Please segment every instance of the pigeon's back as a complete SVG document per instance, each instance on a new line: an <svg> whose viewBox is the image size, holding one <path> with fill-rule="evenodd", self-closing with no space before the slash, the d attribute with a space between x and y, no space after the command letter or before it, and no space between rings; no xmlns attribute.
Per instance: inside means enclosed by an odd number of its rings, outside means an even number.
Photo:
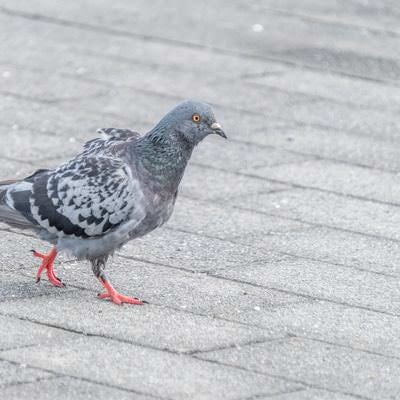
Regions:
<svg viewBox="0 0 400 400"><path fill-rule="evenodd" d="M139 208L143 196L140 186L126 160L131 144L140 137L139 133L124 129L109 128L100 130L104 137L93 139L85 144L82 152L72 159L53 170L41 170L21 181L9 181L0 183L0 221L16 227L34 229L49 241L55 241L61 237L70 236L86 238L102 235L117 227L131 215L138 219L143 218L143 213L133 209Z"/></svg>
<svg viewBox="0 0 400 400"><path fill-rule="evenodd" d="M119 155L123 156L125 151L127 151L129 144L135 142L141 137L139 133L127 129L111 128L102 128L96 132L102 136L86 142L83 148L83 152L76 157L82 156L99 155L109 153L113 155Z"/></svg>

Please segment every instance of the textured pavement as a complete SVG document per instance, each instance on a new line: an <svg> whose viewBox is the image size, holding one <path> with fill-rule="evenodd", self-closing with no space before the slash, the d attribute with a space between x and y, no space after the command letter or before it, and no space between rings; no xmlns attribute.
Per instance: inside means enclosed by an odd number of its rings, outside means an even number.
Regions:
<svg viewBox="0 0 400 400"><path fill-rule="evenodd" d="M167 225L144 238L128 243L107 267L112 283L123 292L147 300L149 305L119 307L95 297L100 288L88 264L60 256L57 272L68 285L65 289L52 288L46 280L34 284L37 263L28 250L50 248L29 234L0 225L0 398L14 400L152 399L303 400L400 399L400 90L400 8L398 1L324 0L195 1L62 0L0 0L0 179L24 176L39 167L51 167L73 155L101 127L129 128L145 132L179 101L190 97L211 102L230 140L208 137L196 150L183 182L175 211Z"/></svg>

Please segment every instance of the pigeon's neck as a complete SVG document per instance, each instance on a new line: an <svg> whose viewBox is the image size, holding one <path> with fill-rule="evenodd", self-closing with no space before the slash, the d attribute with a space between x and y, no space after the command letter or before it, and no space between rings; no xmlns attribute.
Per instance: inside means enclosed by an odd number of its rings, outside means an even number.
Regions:
<svg viewBox="0 0 400 400"><path fill-rule="evenodd" d="M154 190L166 190L175 193L182 178L187 164L192 153L193 147L185 141L181 140L178 133L162 127L157 126L137 142L136 149L136 158L138 162L138 167L144 175L148 176L148 183L152 186Z"/></svg>

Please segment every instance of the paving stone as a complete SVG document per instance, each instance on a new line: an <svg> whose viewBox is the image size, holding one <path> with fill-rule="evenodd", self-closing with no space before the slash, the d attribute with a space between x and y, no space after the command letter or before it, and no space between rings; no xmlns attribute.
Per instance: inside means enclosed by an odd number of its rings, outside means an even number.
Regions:
<svg viewBox="0 0 400 400"><path fill-rule="evenodd" d="M400 299L396 299L400 288L398 277L390 277L364 271L358 271L348 267L342 267L337 265L301 259L294 258L275 262L272 262L266 258L255 263L243 263L236 266L217 271L218 276L227 277L254 284L291 291L297 293L306 294L317 297L374 309L393 313L400 316Z"/></svg>
<svg viewBox="0 0 400 400"><path fill-rule="evenodd" d="M101 338L93 338L81 337L76 339L37 348L27 348L16 351L1 352L1 356L9 360L14 360L38 367L48 368L59 373L82 377L106 384L168 398L181 399L205 399L209 398L234 399L258 393L261 388L267 388L270 394L293 388L299 387L300 385L275 378L218 365L200 360L196 360L187 356L177 355L127 344L108 341ZM57 351L57 359L51 356Z"/></svg>
<svg viewBox="0 0 400 400"><path fill-rule="evenodd" d="M324 160L312 160L297 163L270 167L253 168L249 170L252 174L289 183L299 184L307 187L318 188L322 189L350 195L364 197L368 199L397 204L400 197L400 177L396 174L362 168Z"/></svg>
<svg viewBox="0 0 400 400"><path fill-rule="evenodd" d="M352 266L361 269L391 275L396 275L400 273L399 265L400 263L400 245L398 242L385 239L373 238L363 235L322 227L318 227L306 231L287 233L284 235L278 235L265 238L258 237L254 242L265 248L307 258Z"/></svg>
<svg viewBox="0 0 400 400"><path fill-rule="evenodd" d="M252 263L261 259L278 260L286 257L268 250L244 245L239 246L231 242L209 238L194 234L161 228L143 237L127 243L119 253L132 259L133 265L137 261L143 260L198 272L216 270L230 266L234 266L245 261ZM21 231L14 232L0 231L1 239L6 248L2 253L2 261L0 265L0 270L15 272L23 271L29 273L33 280L37 268L41 261L31 255L30 249L36 249L42 252L46 252L52 247L47 243L39 240L31 236L21 235ZM74 259L60 252L57 258L56 264L62 263L60 271L72 268L66 261L73 261ZM204 254L204 248L207 248L207 254ZM6 229L6 225L0 225Z"/></svg>
<svg viewBox="0 0 400 400"><path fill-rule="evenodd" d="M63 332L57 329L22 320L8 316L0 315L0 349L1 351L9 349L42 344L54 339L55 337L60 338L65 336Z"/></svg>
<svg viewBox="0 0 400 400"><path fill-rule="evenodd" d="M228 110L221 110L221 114L229 123L230 135L236 139L243 140L260 145L273 146L291 151L307 154L311 156L316 155L324 158L342 161L347 163L397 171L400 167L399 153L394 144L396 139L386 140L381 137L371 137L341 129L328 128L325 124L323 126L313 125L308 122L298 123L288 120L279 120L279 118L257 116L253 115L251 123L253 129L243 128L248 121L240 121L237 114Z"/></svg>
<svg viewBox="0 0 400 400"><path fill-rule="evenodd" d="M245 75L263 72L269 69L274 74L287 69L286 65L252 58L247 59L237 55L224 52L210 52L194 47L183 48L167 42L161 43L149 40L145 41L138 37L113 36L101 31L94 32L86 31L84 35L78 29L66 29L62 26L54 24L39 24L34 20L11 18L0 15L0 20L6 31L18 31L19 35L14 36L13 41L3 40L0 45L3 51L8 51L7 61L11 59L20 65L28 65L44 70L51 69L81 76L102 77L107 76L117 79L121 79L121 75L129 77L139 73L143 67L153 68L153 72L174 70L178 72L185 71L195 72L196 76L212 78L217 76L222 79L231 79ZM50 52L57 56L50 59L45 57ZM19 51L18 45L22 46L25 43L24 52ZM228 70L225 65L231 66ZM40 46L41 52L37 51Z"/></svg>
<svg viewBox="0 0 400 400"><path fill-rule="evenodd" d="M400 238L397 227L400 219L400 211L398 207L361 200L329 193L305 189L297 189L289 191L255 195L245 198L241 197L235 202L242 207L296 220L308 223L319 224L381 237L396 240Z"/></svg>
<svg viewBox="0 0 400 400"><path fill-rule="evenodd" d="M340 73L352 75L364 79L369 79L387 82L398 81L400 76L400 63L391 57L386 57L375 48L369 55L346 43L346 48L329 49L327 44L322 47L318 46L311 48L307 46L275 52L275 56L281 59L294 62L298 65L305 65L314 68L319 68Z"/></svg>
<svg viewBox="0 0 400 400"><path fill-rule="evenodd" d="M65 77L60 77L55 74L43 73L36 70L34 74L27 70L18 70L7 64L2 66L2 70L8 72L7 79L2 79L2 87L1 89L3 93L17 93L27 97L35 97L46 102L58 102L68 100L75 100L80 98L101 96L106 94L104 90L102 91L95 87L82 81L70 81ZM41 84L46 79L46 85Z"/></svg>
<svg viewBox="0 0 400 400"><path fill-rule="evenodd" d="M14 178L17 178L25 176L34 169L32 165L6 159L0 157L1 166L0 175L0 180L6 180Z"/></svg>
<svg viewBox="0 0 400 400"><path fill-rule="evenodd" d="M30 299L37 296L42 296L46 294L53 293L54 291L50 284L44 283L42 282L40 285L35 283L35 277L24 277L18 274L6 271L1 271L2 277L0 284L0 302L10 300L14 301L17 299L28 298ZM60 296L62 292L58 291L58 293ZM74 290L69 288L66 290Z"/></svg>
<svg viewBox="0 0 400 400"><path fill-rule="evenodd" d="M0 157L4 157L9 159L20 160L24 162L31 162L35 165L39 165L41 158L58 158L61 160L65 158L65 154L72 154L81 150L81 144L76 142L77 141L73 137L67 140L63 141L61 146L60 138L56 136L47 134L41 134L31 130L19 129L14 132L12 141L10 141L9 145L5 146L0 149ZM6 135L9 131L8 127L1 126L0 129L0 135ZM96 133L94 132L92 137L96 137ZM32 165L30 168L33 169Z"/></svg>
<svg viewBox="0 0 400 400"><path fill-rule="evenodd" d="M1 101L0 105L0 109L4 118L3 124L16 134L19 129L31 130L35 132L42 132L57 136L61 139L63 136L65 141L82 143L90 138L96 137L96 130L100 127L127 126L127 119L121 115L113 115L104 111L100 114L97 112L75 108L70 112L65 111L73 108L72 104L64 105L58 105L54 103L45 104L31 99L17 98L9 96L0 96ZM136 119L136 126L140 123Z"/></svg>
<svg viewBox="0 0 400 400"><path fill-rule="evenodd" d="M211 200L221 204L236 196L246 195L250 193L269 192L285 190L291 187L283 184L269 182L265 180L236 174L232 172L215 170L215 169L192 164L188 166L181 184L180 191L180 195L195 199Z"/></svg>
<svg viewBox="0 0 400 400"><path fill-rule="evenodd" d="M135 35L148 35L189 44L215 47L263 56L272 54L302 62L305 57L293 51L307 45L307 50L334 49L344 59L342 68L350 73L360 73L357 64L353 66L358 57L366 54L370 57L388 57L393 51L398 43L397 37L368 35L365 31L357 29L351 30L351 34L340 26L327 26L311 20L307 22L281 15L270 15L262 13L262 25L269 27L256 33L251 29L260 19L260 10L257 6L245 7L242 1L233 3L229 12L218 16L206 2L202 8L201 18L197 15L193 15L191 7L179 1L173 1L172 9L180 8L180 17L168 10L156 11L143 15L139 12L144 8L144 2L136 2L128 6L124 3L116 2L111 12L106 2L96 3L97 7L90 14L82 13L79 2L67 6L61 11L47 1L35 12L53 17L100 26L117 26L119 31L129 32ZM30 3L26 1L17 3L6 1L4 6L23 11L31 11ZM353 59L348 60L343 54L346 50L350 54L355 53ZM136 23L132 25L126 15L136 16ZM321 61L311 59L307 64L316 64L321 68ZM338 68L332 61L328 60L327 65ZM172 25L164 26L166 18ZM376 73L382 74L386 71L381 68ZM363 48L362 54L359 48ZM363 62L368 66L369 62Z"/></svg>
<svg viewBox="0 0 400 400"><path fill-rule="evenodd" d="M262 147L255 144L229 140L230 133L227 129L228 141L220 142L217 137L210 137L202 143L193 154L193 162L204 165L208 165L230 171L245 171L254 168L280 165L285 164L299 163L308 159L310 157L294 154L281 149ZM220 112L222 118L225 112Z"/></svg>
<svg viewBox="0 0 400 400"><path fill-rule="evenodd" d="M314 124L338 130L345 130L361 136L366 136L370 138L375 138L392 142L396 137L396 133L399 128L399 123L395 117L395 113L384 112L380 110L372 109L352 109L349 113L349 106L345 104L340 104L323 99L307 103L293 103L290 108L287 107L285 117L306 124ZM278 109L276 116L278 116L280 111Z"/></svg>
<svg viewBox="0 0 400 400"><path fill-rule="evenodd" d="M257 396L256 399L263 400L271 399L276 400L354 400L360 398L358 397L352 396L345 394L331 391L315 389L305 388L307 389L301 389L285 393L272 396L267 395L265 396Z"/></svg>
<svg viewBox="0 0 400 400"><path fill-rule="evenodd" d="M34 382L38 381L42 379L51 378L53 374L35 369L27 367L26 364L17 362L18 363L12 363L4 360L0 360L0 387L2 392L3 386L14 384L18 384L26 382Z"/></svg>
<svg viewBox="0 0 400 400"><path fill-rule="evenodd" d="M290 13L294 17L303 18L317 18L323 23L339 23L344 26L348 25L359 27L363 29L367 28L382 29L382 35L386 31L398 31L398 15L392 12L392 2L386 1L381 3L359 2L349 2L344 0L340 0L335 2L322 2L318 0L305 0L301 2L294 0L288 0L280 1L278 7L275 1L268 0L256 5L262 10L265 9L266 12L277 10Z"/></svg>
<svg viewBox="0 0 400 400"><path fill-rule="evenodd" d="M29 272L31 274L31 278L30 282L34 283L34 279L36 272L40 265L41 260L33 256L31 250L34 249L44 253L51 248L51 245L36 238L32 232L28 231L21 231L16 229L13 231L9 231L10 228L4 224L0 225L4 230L0 231L1 240L4 247L1 255L0 270L5 273L10 273L10 276L14 276L21 271Z"/></svg>
<svg viewBox="0 0 400 400"><path fill-rule="evenodd" d="M390 357L399 358L400 354L400 344L399 339L400 323L398 317L362 308L358 308L327 301L311 301L313 302L291 304L260 313L259 326L264 326L279 331L285 328L289 334L321 341L321 342L334 343L348 347L372 352Z"/></svg>
<svg viewBox="0 0 400 400"><path fill-rule="evenodd" d="M262 259L279 260L286 257L266 249L243 245L238 246L236 243L222 240L208 238L200 235L176 231L169 229L158 229L146 236L127 243L120 251L119 254L138 260L144 260L149 262L165 264L165 265L199 272L210 271L215 271L219 269L237 265L242 262L253 263ZM208 250L204 254L204 249Z"/></svg>
<svg viewBox="0 0 400 400"><path fill-rule="evenodd" d="M291 69L279 74L269 74L267 70L265 76L257 77L249 77L248 80L256 84L266 85L268 87L320 96L342 102L356 104L360 106L393 110L397 109L400 104L400 98L397 89L392 86L370 81L360 80L344 76L317 71L300 69Z"/></svg>
<svg viewBox="0 0 400 400"><path fill-rule="evenodd" d="M305 339L291 338L277 343L276 341L268 343L245 346L239 349L229 349L203 354L199 357L231 365L240 366L249 370L284 376L324 388L335 390L368 398L380 399L398 395L400 388L400 384L396 378L397 372L400 367L400 360L371 354L351 349Z"/></svg>
<svg viewBox="0 0 400 400"><path fill-rule="evenodd" d="M184 230L198 234L213 236L224 239L231 239L236 237L240 231L240 236L245 236L253 234L268 235L272 235L295 230L308 229L309 226L300 222L291 221L277 217L257 214L251 212L228 208L223 205L206 203L184 198L178 198L173 215L167 226Z"/></svg>
<svg viewBox="0 0 400 400"><path fill-rule="evenodd" d="M132 263L123 258L115 257L108 267L108 276L118 290L129 295L134 295L155 304L162 306L170 307L177 309L235 321L257 325L265 310L271 310L291 304L310 301L304 297L288 293L282 293L264 288L233 281L215 278L206 274L194 273L176 270L160 265L154 265L137 262ZM71 265L64 273L66 283L78 285L98 292L100 286L87 264L80 262ZM267 329L266 333L270 336L285 335L285 330L276 331Z"/></svg>
<svg viewBox="0 0 400 400"><path fill-rule="evenodd" d="M224 321L175 310L149 305L142 307L116 307L108 302L97 300L92 292L81 291L62 296L43 296L39 299L29 299L25 301L13 302L3 302L0 306L0 311L21 318L29 318L40 323L58 327L67 330L79 331L86 335L97 335L161 349L166 349L176 352L191 352L236 345L265 339L271 335L260 329L242 326L235 323ZM84 311L81 304L85 304ZM84 317L91 314L91 318Z"/></svg>
<svg viewBox="0 0 400 400"><path fill-rule="evenodd" d="M64 400L107 400L111 398L117 398L123 400L130 400L133 398L139 400L154 400L153 396L142 395L135 392L121 390L109 387L105 385L96 384L76 379L65 377L61 377L48 380L42 380L38 382L10 386L2 388L2 395L9 400L18 400L32 398L39 400L51 400L55 399Z"/></svg>

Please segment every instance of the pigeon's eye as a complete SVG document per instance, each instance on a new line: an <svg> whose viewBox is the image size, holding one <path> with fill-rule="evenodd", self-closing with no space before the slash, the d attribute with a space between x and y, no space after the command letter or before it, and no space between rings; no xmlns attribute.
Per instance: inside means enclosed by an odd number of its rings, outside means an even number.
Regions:
<svg viewBox="0 0 400 400"><path fill-rule="evenodd" d="M199 114L195 114L192 116L192 120L196 123L199 123L201 120L201 116Z"/></svg>

